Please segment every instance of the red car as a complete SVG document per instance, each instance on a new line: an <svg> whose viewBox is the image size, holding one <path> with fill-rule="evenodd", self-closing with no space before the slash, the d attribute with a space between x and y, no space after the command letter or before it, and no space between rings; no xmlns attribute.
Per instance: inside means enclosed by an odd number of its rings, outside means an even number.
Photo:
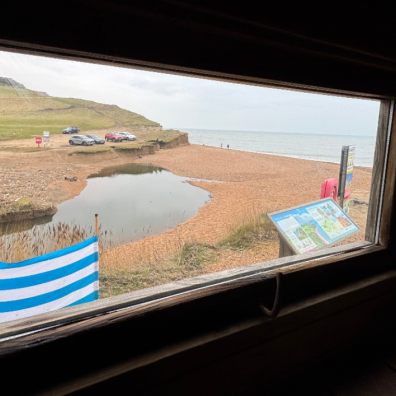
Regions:
<svg viewBox="0 0 396 396"><path fill-rule="evenodd" d="M128 139L126 137L117 133L110 132L105 135L105 140L108 141L117 142L121 142Z"/></svg>

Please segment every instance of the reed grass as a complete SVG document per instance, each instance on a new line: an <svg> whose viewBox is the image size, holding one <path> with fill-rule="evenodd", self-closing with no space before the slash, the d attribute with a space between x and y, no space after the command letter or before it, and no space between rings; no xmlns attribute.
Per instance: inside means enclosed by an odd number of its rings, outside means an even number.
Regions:
<svg viewBox="0 0 396 396"><path fill-rule="evenodd" d="M40 227L33 227L32 229L19 232L15 228L15 224L10 224L9 229L3 228L3 234L0 238L0 261L7 262L16 262L21 261L67 247L82 241L83 240L94 234L93 227L88 228L84 228L80 226L63 223L58 224L42 228ZM100 230L99 241L99 248L101 253L112 246L111 233L106 230ZM22 230L24 226L23 222L18 225ZM30 228L28 223L25 228Z"/></svg>
<svg viewBox="0 0 396 396"><path fill-rule="evenodd" d="M111 232L100 229L99 241L100 263L100 294L101 298L113 296L194 276L204 273L207 265L215 262L228 250L247 250L263 242L276 239L278 234L265 213L250 217L242 224L230 231L229 235L218 243L213 245L191 241L178 241L164 254L160 254L153 249L138 256L130 257L121 257L122 250L114 247ZM7 234L0 237L0 261L9 262L16 262L37 256L75 244L85 239L94 233L93 227L88 228L62 223L56 225L40 228L34 227L29 231ZM120 266L120 262L130 262L129 266Z"/></svg>
<svg viewBox="0 0 396 396"><path fill-rule="evenodd" d="M219 243L219 247L223 247L238 250L245 250L260 242L277 239L277 233L276 229L271 222L266 214L261 214L249 219L235 229Z"/></svg>
<svg viewBox="0 0 396 396"><path fill-rule="evenodd" d="M129 258L131 267L122 269L117 268L117 263L121 258L124 263L125 258L118 257L117 250L106 251L105 258L101 262L101 297L108 297L179 280L205 273L207 265L215 262L230 249L242 251L250 249L260 244L277 239L277 232L268 218L266 214L252 214L242 224L230 230L229 234L217 244L211 245L194 241L177 241L176 248L170 249L166 257L155 254L155 249L139 257Z"/></svg>

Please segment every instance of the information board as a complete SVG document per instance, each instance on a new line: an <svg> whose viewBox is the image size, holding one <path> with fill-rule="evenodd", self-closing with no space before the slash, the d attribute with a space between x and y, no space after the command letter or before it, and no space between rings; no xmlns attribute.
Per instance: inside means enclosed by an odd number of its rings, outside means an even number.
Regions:
<svg viewBox="0 0 396 396"><path fill-rule="evenodd" d="M48 145L49 144L50 136L50 132L48 131L43 131L43 137L44 145Z"/></svg>
<svg viewBox="0 0 396 396"><path fill-rule="evenodd" d="M352 220L337 204L332 198L327 198L297 207L268 214L269 217L283 238L294 252L299 254L317 250L331 245L357 232L359 228Z"/></svg>

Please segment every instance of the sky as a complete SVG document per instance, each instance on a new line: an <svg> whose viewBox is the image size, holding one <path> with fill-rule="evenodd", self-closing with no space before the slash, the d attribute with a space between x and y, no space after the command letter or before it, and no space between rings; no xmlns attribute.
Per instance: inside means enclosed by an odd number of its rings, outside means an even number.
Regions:
<svg viewBox="0 0 396 396"><path fill-rule="evenodd" d="M80 98L108 104L115 104L125 109L133 111L161 124L165 128L183 128L266 131L298 133L366 135L372 136L376 134L379 108L379 101L352 98L254 86L141 70L12 53L0 51L0 76L11 78L23 84L26 88L45 92L52 96Z"/></svg>

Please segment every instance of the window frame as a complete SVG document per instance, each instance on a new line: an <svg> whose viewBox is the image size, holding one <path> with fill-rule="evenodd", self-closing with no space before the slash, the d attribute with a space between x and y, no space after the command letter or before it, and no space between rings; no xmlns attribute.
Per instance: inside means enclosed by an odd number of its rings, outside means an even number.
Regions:
<svg viewBox="0 0 396 396"><path fill-rule="evenodd" d="M283 83L271 80L177 67L172 67L168 65L109 57L101 58L95 55L68 50L38 47L31 45L4 45L0 40L0 49L35 55L42 55L86 62L109 64L122 67L128 67L214 79L224 81L278 88L296 89L311 92L381 100L380 112L374 163L382 163L384 167L373 166L373 174L369 206L368 217L374 223L367 230L366 236L372 241L363 241L336 247L331 247L320 251L297 256L293 258L287 257L225 271L203 275L152 288L137 291L101 300L82 306L78 306L30 318L3 324L0 328L0 353L14 351L35 345L38 336L44 342L68 336L90 328L104 326L110 321L121 321L154 311L213 296L247 286L264 283L274 278L277 272L288 274L323 267L358 257L388 250L391 234L391 221L395 201L391 198L395 187L396 171L396 160L388 154L396 151L396 138L395 103L394 99L377 95L321 88L299 84Z"/></svg>

